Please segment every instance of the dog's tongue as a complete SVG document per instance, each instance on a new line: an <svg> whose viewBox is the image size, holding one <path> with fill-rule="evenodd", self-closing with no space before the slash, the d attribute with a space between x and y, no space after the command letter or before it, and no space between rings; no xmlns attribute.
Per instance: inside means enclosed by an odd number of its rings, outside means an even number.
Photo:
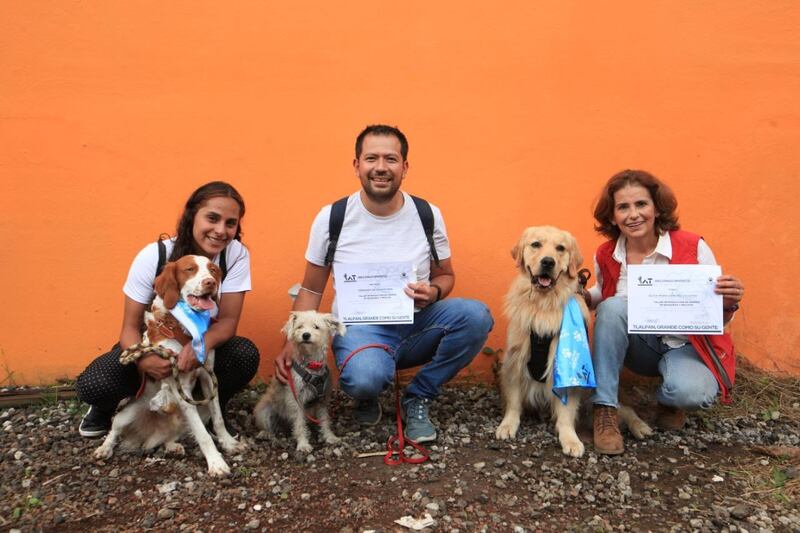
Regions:
<svg viewBox="0 0 800 533"><path fill-rule="evenodd" d="M187 302L190 306L194 308L198 308L204 310L210 310L214 308L214 301L209 297L200 298L192 295L188 295L187 298Z"/></svg>
<svg viewBox="0 0 800 533"><path fill-rule="evenodd" d="M552 279L548 277L543 276L539 276L541 277L538 277L538 283L539 285L544 287L548 287L551 285Z"/></svg>

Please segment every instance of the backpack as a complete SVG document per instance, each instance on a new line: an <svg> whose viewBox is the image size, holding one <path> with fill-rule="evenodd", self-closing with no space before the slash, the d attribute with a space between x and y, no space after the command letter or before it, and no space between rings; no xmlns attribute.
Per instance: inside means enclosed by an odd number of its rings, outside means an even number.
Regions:
<svg viewBox="0 0 800 533"><path fill-rule="evenodd" d="M332 264L336 248L343 224L348 200L348 195L338 200L332 204L329 221L329 244L325 259L325 267ZM429 203L424 199L411 195L418 212L424 231L427 240L429 245L430 254L438 268L440 264L433 237L434 223L433 213Z"/></svg>
<svg viewBox="0 0 800 533"><path fill-rule="evenodd" d="M166 251L166 247L162 239L157 240L158 248L158 260L156 273L156 277L161 274L167 262ZM221 282L225 280L227 273L226 255L225 254L226 249L224 249L220 252L219 265L221 272Z"/></svg>

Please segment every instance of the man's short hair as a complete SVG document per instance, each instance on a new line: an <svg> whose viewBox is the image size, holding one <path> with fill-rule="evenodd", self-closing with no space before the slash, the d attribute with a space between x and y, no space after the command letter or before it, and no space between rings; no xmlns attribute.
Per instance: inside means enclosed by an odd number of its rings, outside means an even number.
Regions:
<svg viewBox="0 0 800 533"><path fill-rule="evenodd" d="M364 138L368 135L395 136L399 141L401 145L401 155L404 161L407 159L408 151L408 142L405 135L396 127L382 124L368 125L357 137L355 145L355 155L356 159L360 158L362 151Z"/></svg>

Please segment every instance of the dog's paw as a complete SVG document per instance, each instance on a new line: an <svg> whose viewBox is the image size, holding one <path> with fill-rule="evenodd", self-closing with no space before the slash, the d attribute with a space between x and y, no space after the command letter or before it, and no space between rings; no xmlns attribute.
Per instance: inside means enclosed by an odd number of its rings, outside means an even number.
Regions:
<svg viewBox="0 0 800 533"><path fill-rule="evenodd" d="M243 452L247 450L249 446L247 442L244 438L240 436L239 440L233 439L230 447L222 448L228 453L238 453Z"/></svg>
<svg viewBox="0 0 800 533"><path fill-rule="evenodd" d="M93 453L94 458L99 460L108 459L113 456L113 447L104 445L100 445Z"/></svg>
<svg viewBox="0 0 800 533"><path fill-rule="evenodd" d="M164 444L165 453L177 456L185 456L185 449L180 443L174 442Z"/></svg>
<svg viewBox="0 0 800 533"><path fill-rule="evenodd" d="M306 453L310 453L313 449L313 448L310 443L306 441L307 442L298 442L296 449L299 452Z"/></svg>
<svg viewBox="0 0 800 533"><path fill-rule="evenodd" d="M498 427L496 431L496 438L500 440L504 440L516 438L515 437L519 427L519 421L507 420L504 419Z"/></svg>
<svg viewBox="0 0 800 533"><path fill-rule="evenodd" d="M323 438L326 443L331 445L340 443L341 439L335 435L331 433L329 434L324 436Z"/></svg>
<svg viewBox="0 0 800 533"><path fill-rule="evenodd" d="M213 460L209 461L208 474L213 477L222 477L226 476L230 474L230 468L224 460L221 459L217 460Z"/></svg>
<svg viewBox="0 0 800 533"><path fill-rule="evenodd" d="M642 440L653 435L654 431L647 423L640 419L639 420L633 421L629 423L629 430L636 439Z"/></svg>
<svg viewBox="0 0 800 533"><path fill-rule="evenodd" d="M579 438L575 437L560 439L562 448L562 452L566 455L574 457L583 457L585 449L584 445Z"/></svg>
<svg viewBox="0 0 800 533"><path fill-rule="evenodd" d="M230 436L226 438L219 438L218 442L221 449L227 453L236 453L247 449L247 444L242 440L237 440Z"/></svg>

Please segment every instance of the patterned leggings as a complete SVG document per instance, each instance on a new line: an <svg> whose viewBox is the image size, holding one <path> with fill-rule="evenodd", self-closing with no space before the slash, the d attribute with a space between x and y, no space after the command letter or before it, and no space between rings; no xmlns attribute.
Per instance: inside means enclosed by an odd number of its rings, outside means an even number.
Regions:
<svg viewBox="0 0 800 533"><path fill-rule="evenodd" d="M98 408L103 411L113 412L122 399L136 395L142 381L135 364L123 365L118 361L122 351L117 343L112 347L111 351L96 358L76 380L76 390L81 400ZM256 374L259 364L259 353L257 347L247 338L235 336L223 344L216 347L214 369L219 385L219 398L223 411L230 398L245 387Z"/></svg>

